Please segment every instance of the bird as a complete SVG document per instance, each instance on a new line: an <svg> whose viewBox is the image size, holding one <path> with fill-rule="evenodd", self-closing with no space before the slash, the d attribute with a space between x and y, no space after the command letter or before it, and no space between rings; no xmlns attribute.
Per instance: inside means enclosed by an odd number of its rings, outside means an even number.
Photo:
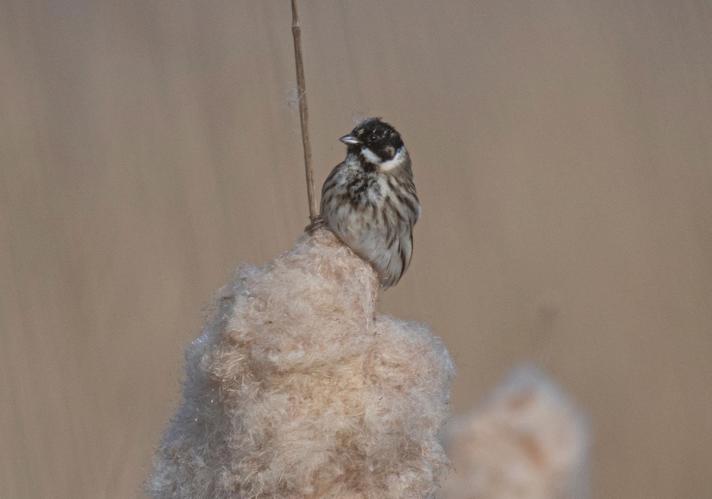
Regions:
<svg viewBox="0 0 712 499"><path fill-rule="evenodd" d="M381 286L385 289L397 284L409 266L413 251L413 228L420 216L421 208L414 183L411 160L400 133L391 125L376 117L363 120L351 132L339 138L347 147L345 159L334 168L324 181L321 193L320 213L315 225L324 226L332 232L357 255L371 264L378 275Z"/></svg>

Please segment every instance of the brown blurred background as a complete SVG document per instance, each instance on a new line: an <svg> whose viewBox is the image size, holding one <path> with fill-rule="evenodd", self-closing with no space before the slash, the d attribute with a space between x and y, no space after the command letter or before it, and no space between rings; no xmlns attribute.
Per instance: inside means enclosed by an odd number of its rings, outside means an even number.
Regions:
<svg viewBox="0 0 712 499"><path fill-rule="evenodd" d="M417 227L414 264L400 285L383 296L382 310L430 323L447 344L459 368L453 396L455 411L467 411L516 364L532 360L553 375L589 414L594 440L591 459L592 498L691 499L712 496L712 5L707 0L359 1L302 0L303 38L316 174L319 183L345 152L337 138L350 129L356 116L381 115L401 129L412 155L424 214ZM212 295L239 262L263 262L290 247L307 222L288 1L68 0L0 0L0 498L139 498L154 446L179 399L183 347L198 334Z"/></svg>

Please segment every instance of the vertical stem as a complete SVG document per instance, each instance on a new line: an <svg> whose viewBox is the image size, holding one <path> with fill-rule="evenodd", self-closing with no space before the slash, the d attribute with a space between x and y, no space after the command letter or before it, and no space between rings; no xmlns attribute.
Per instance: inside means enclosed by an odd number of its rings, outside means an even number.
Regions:
<svg viewBox="0 0 712 499"><path fill-rule="evenodd" d="M311 149L308 131L308 110L305 85L304 69L303 65L301 45L301 31L299 21L297 6L297 0L291 0L292 16L292 31L294 46L299 107L301 131L304 157L310 220L314 222L318 215L316 200L314 196L314 186L313 173L311 161Z"/></svg>

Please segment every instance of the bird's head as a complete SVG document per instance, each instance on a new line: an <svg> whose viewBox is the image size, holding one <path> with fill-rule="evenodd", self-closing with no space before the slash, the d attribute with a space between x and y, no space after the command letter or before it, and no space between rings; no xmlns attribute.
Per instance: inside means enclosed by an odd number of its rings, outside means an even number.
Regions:
<svg viewBox="0 0 712 499"><path fill-rule="evenodd" d="M400 134L394 127L378 118L368 118L360 123L348 134L339 139L347 145L349 153L359 156L364 163L372 165L382 171L388 171L404 164L407 160L407 152Z"/></svg>

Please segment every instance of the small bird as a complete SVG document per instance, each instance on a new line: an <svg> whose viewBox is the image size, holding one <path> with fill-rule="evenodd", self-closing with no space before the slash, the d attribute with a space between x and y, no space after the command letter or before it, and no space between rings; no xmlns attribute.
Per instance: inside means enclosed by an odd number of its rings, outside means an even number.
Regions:
<svg viewBox="0 0 712 499"><path fill-rule="evenodd" d="M386 288L396 285L410 264L413 248L413 227L419 217L421 209L413 179L410 157L399 133L394 127L378 118L368 118L360 123L348 134L339 139L348 146L345 160L334 168L323 184L319 224L323 224L358 255L371 264L378 274L381 285Z"/></svg>

